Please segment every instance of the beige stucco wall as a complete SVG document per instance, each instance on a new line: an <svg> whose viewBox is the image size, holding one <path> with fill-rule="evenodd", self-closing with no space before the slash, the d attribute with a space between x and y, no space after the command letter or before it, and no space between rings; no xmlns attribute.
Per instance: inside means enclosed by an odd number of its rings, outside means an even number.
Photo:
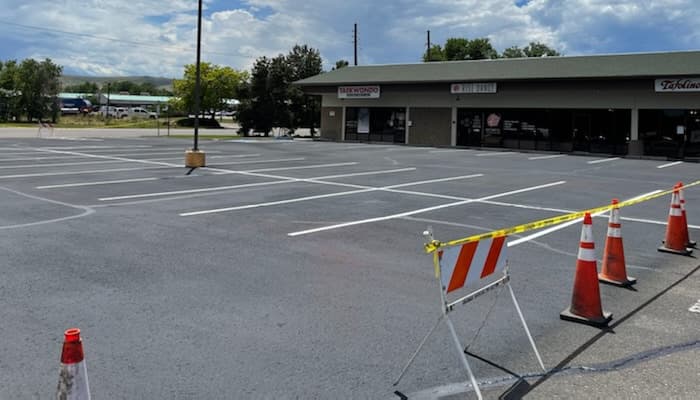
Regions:
<svg viewBox="0 0 700 400"><path fill-rule="evenodd" d="M442 145L449 146L451 143L451 108L431 108L417 107L410 109L410 121L413 123L410 127L408 143L419 145L431 145L435 146Z"/></svg>
<svg viewBox="0 0 700 400"><path fill-rule="evenodd" d="M321 112L321 125L320 130L322 138L337 141L342 140L343 115L343 111L342 107L327 107L323 106Z"/></svg>

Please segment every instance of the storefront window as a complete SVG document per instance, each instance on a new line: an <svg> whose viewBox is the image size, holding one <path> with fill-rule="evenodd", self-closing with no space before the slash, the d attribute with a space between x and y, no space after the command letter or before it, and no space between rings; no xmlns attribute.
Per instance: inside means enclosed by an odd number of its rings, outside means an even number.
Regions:
<svg viewBox="0 0 700 400"><path fill-rule="evenodd" d="M700 116L696 110L665 109L667 110L639 110L639 137L644 143L645 154L678 158L700 155Z"/></svg>
<svg viewBox="0 0 700 400"><path fill-rule="evenodd" d="M404 108L384 108L348 107L346 111L345 134L346 140L403 143L405 142L406 114Z"/></svg>

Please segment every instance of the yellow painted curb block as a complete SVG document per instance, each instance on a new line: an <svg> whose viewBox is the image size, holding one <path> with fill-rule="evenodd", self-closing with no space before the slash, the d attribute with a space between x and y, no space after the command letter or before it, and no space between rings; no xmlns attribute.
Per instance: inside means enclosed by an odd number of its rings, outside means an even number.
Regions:
<svg viewBox="0 0 700 400"><path fill-rule="evenodd" d="M205 158L205 154L203 151L199 150L187 149L185 156L185 166L189 168L197 168L206 166Z"/></svg>

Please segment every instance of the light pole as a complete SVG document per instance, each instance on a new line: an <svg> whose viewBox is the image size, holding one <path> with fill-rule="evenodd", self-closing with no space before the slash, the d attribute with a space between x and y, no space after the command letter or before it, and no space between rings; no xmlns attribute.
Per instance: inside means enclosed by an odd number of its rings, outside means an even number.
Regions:
<svg viewBox="0 0 700 400"><path fill-rule="evenodd" d="M186 156L185 161L186 167L193 168L201 167L205 166L205 153L199 150L198 145L199 116L200 112L201 73L200 69L201 55L201 35L202 13L202 0L198 0L198 11L197 34L196 66L195 91L194 95L195 97L194 110L195 114L194 125L194 145L192 149L186 151Z"/></svg>

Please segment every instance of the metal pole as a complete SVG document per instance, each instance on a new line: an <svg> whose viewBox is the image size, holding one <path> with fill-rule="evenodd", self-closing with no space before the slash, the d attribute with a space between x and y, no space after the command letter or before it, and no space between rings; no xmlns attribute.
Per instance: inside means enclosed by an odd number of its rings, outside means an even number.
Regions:
<svg viewBox="0 0 700 400"><path fill-rule="evenodd" d="M202 9L202 0L198 0L198 13L197 36L196 70L195 93L195 101L194 108L195 106L194 136L194 145L193 150L198 151L198 137L199 123L200 103L201 79L200 75L201 47L201 31Z"/></svg>
<svg viewBox="0 0 700 400"><path fill-rule="evenodd" d="M464 348L460 342L457 335L454 327L449 317L445 315L445 320L447 324L454 342L458 350L461 362L467 371L469 378L477 396L479 400L483 399L480 389L473 373L470 367L465 354L464 353Z"/></svg>
<svg viewBox="0 0 700 400"><path fill-rule="evenodd" d="M537 348L529 330L525 320L510 284L510 283L505 284L508 288L514 304L522 323L532 347L538 360L538 361L544 372L547 372Z"/></svg>
<svg viewBox="0 0 700 400"><path fill-rule="evenodd" d="M425 61L430 62L431 60L431 43L430 34L430 30L428 30L427 33L427 60Z"/></svg>
<svg viewBox="0 0 700 400"><path fill-rule="evenodd" d="M106 119L109 120L110 112L110 92L111 86L109 82L107 84L107 104L106 115Z"/></svg>
<svg viewBox="0 0 700 400"><path fill-rule="evenodd" d="M357 66L358 64L358 54L357 52L358 42L357 35L358 37L357 27L357 23L355 23L354 26L354 65Z"/></svg>

